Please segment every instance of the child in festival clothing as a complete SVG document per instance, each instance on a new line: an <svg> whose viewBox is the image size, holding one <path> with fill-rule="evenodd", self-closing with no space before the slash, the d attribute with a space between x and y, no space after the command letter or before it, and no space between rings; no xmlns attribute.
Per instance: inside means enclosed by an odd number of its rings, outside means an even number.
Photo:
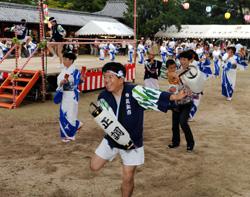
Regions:
<svg viewBox="0 0 250 197"><path fill-rule="evenodd" d="M129 43L128 46L128 62L131 63L133 62L133 57L134 49L133 45Z"/></svg>
<svg viewBox="0 0 250 197"><path fill-rule="evenodd" d="M201 55L200 61L198 65L199 65L199 68L202 73L203 74L205 79L207 79L211 77L212 76L212 72L211 67L210 68L211 63L210 59L209 54L206 50L202 56Z"/></svg>
<svg viewBox="0 0 250 197"><path fill-rule="evenodd" d="M166 61L167 74L167 78L169 83L169 87L168 91L173 93L177 93L178 91L178 85L180 81L177 73L176 72L177 67L176 62L172 59L170 59Z"/></svg>
<svg viewBox="0 0 250 197"><path fill-rule="evenodd" d="M138 63L140 64L144 64L144 55L146 52L146 50L143 44L143 43L142 39L138 45L137 50L138 60L139 58Z"/></svg>
<svg viewBox="0 0 250 197"><path fill-rule="evenodd" d="M145 72L144 75L144 81L145 87L153 88L155 89L159 89L158 77L159 77L161 72L162 62L157 60L155 60L155 55L152 50L149 53L149 59L147 59L144 63Z"/></svg>
<svg viewBox="0 0 250 197"><path fill-rule="evenodd" d="M107 44L103 42L99 45L99 60L104 60L105 58L105 51L107 47Z"/></svg>
<svg viewBox="0 0 250 197"><path fill-rule="evenodd" d="M117 51L116 48L113 43L110 43L108 47L109 49L110 60L113 61L115 60L115 55Z"/></svg>
<svg viewBox="0 0 250 197"><path fill-rule="evenodd" d="M236 48L232 46L228 46L230 47L227 47L227 52L222 58L223 62L222 81L222 95L226 97L226 100L231 101L234 91L236 82L236 78L237 60L236 62L237 57L235 56Z"/></svg>
<svg viewBox="0 0 250 197"><path fill-rule="evenodd" d="M214 46L214 49L212 53L214 64L214 75L215 77L219 77L220 73L221 62L220 58L221 54L221 51L218 46Z"/></svg>

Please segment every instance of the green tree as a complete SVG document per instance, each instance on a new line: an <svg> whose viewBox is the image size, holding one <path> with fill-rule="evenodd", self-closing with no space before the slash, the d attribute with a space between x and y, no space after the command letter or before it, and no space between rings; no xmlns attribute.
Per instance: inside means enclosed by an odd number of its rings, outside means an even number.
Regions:
<svg viewBox="0 0 250 197"><path fill-rule="evenodd" d="M104 7L107 0L91 0L93 1L85 0L74 0L74 1L72 9L77 10L90 12L94 12L102 10L103 6Z"/></svg>
<svg viewBox="0 0 250 197"><path fill-rule="evenodd" d="M104 7L107 0L91 0L93 1L85 0L48 0L48 4L50 8L59 8L75 10L79 11L94 12L99 11Z"/></svg>
<svg viewBox="0 0 250 197"><path fill-rule="evenodd" d="M49 8L58 8L75 10L79 11L94 12L102 10L105 5L107 1L108 0L47 0L47 1ZM1 3L1 1L3 2L16 3L20 4L37 5L38 0L0 0Z"/></svg>
<svg viewBox="0 0 250 197"><path fill-rule="evenodd" d="M36 0L0 0L0 2L6 2L10 3L25 4L32 5L36 5L37 1L36 3Z"/></svg>
<svg viewBox="0 0 250 197"><path fill-rule="evenodd" d="M151 36L157 32L161 27L173 25L173 24L179 27L180 27L181 23L181 10L176 6L176 2L174 1L169 1L167 4L160 0L137 0L137 32L139 36L145 36L143 35ZM133 26L133 18L134 0L127 0L126 3L128 7L127 13L125 13L126 21L132 28ZM172 14L175 13L174 15Z"/></svg>
<svg viewBox="0 0 250 197"><path fill-rule="evenodd" d="M240 24L244 23L244 12L244 8L250 8L250 0L201 0L186 0L190 5L189 9L185 10L182 5L183 0L170 0L166 3L163 2L163 0L137 0L137 23L138 25L137 32L139 36L145 36L154 35L160 28L175 25L179 28L181 24ZM126 3L128 7L127 13L125 15L126 19L126 23L133 27L133 7L134 0L127 0ZM228 11L231 15L230 19L226 20L223 15ZM205 8L210 5L212 9L211 12L207 12Z"/></svg>

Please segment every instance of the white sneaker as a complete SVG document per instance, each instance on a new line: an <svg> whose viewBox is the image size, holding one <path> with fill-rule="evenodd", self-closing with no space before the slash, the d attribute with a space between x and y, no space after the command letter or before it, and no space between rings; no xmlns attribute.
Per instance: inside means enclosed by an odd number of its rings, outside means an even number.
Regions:
<svg viewBox="0 0 250 197"><path fill-rule="evenodd" d="M232 97L227 97L226 99L227 101L231 101L232 99Z"/></svg>
<svg viewBox="0 0 250 197"><path fill-rule="evenodd" d="M62 142L67 143L71 141L70 139L64 138L63 137Z"/></svg>
<svg viewBox="0 0 250 197"><path fill-rule="evenodd" d="M71 137L67 137L66 139L71 141L75 141L75 136Z"/></svg>

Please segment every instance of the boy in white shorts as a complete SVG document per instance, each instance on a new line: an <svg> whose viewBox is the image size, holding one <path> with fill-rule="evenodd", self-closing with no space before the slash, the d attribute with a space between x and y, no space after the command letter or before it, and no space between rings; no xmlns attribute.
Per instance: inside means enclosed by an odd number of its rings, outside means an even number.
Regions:
<svg viewBox="0 0 250 197"><path fill-rule="evenodd" d="M124 82L126 75L126 69L122 64L115 62L109 62L103 66L102 70L104 78L105 89L99 96L97 100L104 99L112 109L119 123L125 128L134 144L128 151L126 147L119 144L108 135L106 134L104 138L96 150L95 155L91 158L90 167L91 170L96 171L102 169L107 162L113 160L118 153L120 155L123 163L122 168L122 182L121 189L123 197L128 197L132 195L134 187L134 177L137 166L144 163L143 129L144 110L147 109L140 105L137 100L133 97L132 92L136 85L127 83ZM157 110L167 112L167 111L174 100L179 100L186 96L186 95L183 91L176 95L166 92L161 92L160 96L158 100ZM105 118L104 121L105 125L110 123L110 120Z"/></svg>

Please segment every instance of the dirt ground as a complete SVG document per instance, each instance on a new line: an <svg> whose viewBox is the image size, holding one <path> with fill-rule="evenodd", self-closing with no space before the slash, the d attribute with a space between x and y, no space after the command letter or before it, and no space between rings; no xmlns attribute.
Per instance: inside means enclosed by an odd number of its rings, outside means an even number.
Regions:
<svg viewBox="0 0 250 197"><path fill-rule="evenodd" d="M250 91L249 87L250 81L250 70L238 72L235 92L232 101L226 101L221 95L220 80L212 78L207 83L200 107L194 122L190 123L196 142L194 153L187 153L183 132L180 148L171 151L167 146L171 140L171 111L165 113L150 111L145 112L144 134L145 146L145 164L138 168L135 180L134 197L236 197L241 196L246 197L250 196L250 150ZM25 102L18 108L14 110L0 109L0 197L108 197L120 196L121 170L121 162L118 157L112 162L108 163L104 169L98 173L94 173L89 170L89 162L104 133L94 122L88 111L90 102L95 101L100 91L95 91L81 94L79 106L79 119L84 122L84 127L77 136L76 141L71 143L65 144L60 141L58 120L59 114L59 106L50 101L42 102ZM143 84L143 66L137 65L137 83ZM161 90L166 89L167 84L166 80L160 79Z"/></svg>

